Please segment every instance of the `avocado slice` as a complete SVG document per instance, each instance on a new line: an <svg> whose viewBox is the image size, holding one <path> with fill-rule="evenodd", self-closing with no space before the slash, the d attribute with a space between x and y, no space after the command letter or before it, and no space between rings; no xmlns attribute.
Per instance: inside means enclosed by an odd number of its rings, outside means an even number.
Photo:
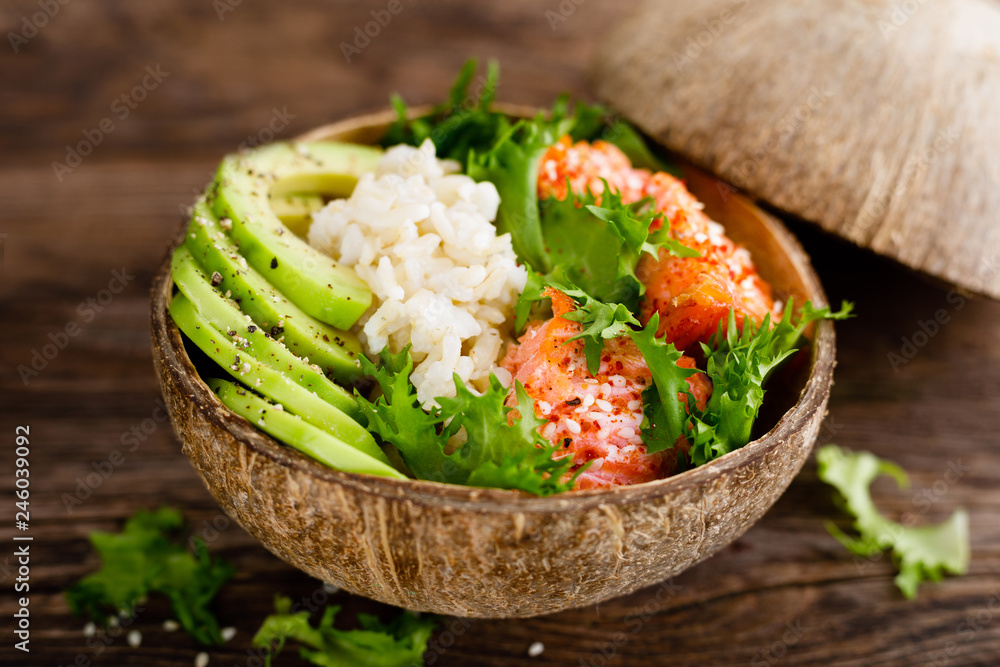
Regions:
<svg viewBox="0 0 1000 667"><path fill-rule="evenodd" d="M185 244L206 274L213 277L222 293L231 295L242 311L251 317L256 325L269 332L283 329L284 343L294 354L320 366L324 372L344 382L350 383L362 375L357 357L361 352L360 344L354 335L329 326L308 315L276 289L255 269L241 259L240 251L226 234L215 215L205 200L201 199L195 205Z"/></svg>
<svg viewBox="0 0 1000 667"><path fill-rule="evenodd" d="M270 435L329 467L345 472L377 475L407 480L407 477L383 461L370 456L288 412L274 409L274 405L250 391L230 382L219 379L208 379L207 384L227 407Z"/></svg>
<svg viewBox="0 0 1000 667"><path fill-rule="evenodd" d="M335 196L346 196L351 192L361 174L375 170L382 151L371 147L333 142L307 142L303 143L273 143L244 153L228 155L222 162L210 190L211 207L220 218L227 218L232 222L231 236L239 245L241 253L252 266L306 313L323 322L345 329L353 325L371 304L372 295L366 284L348 267L337 265L333 260L311 247L287 228L270 207L269 198L300 192L311 192Z"/></svg>
<svg viewBox="0 0 1000 667"><path fill-rule="evenodd" d="M182 245L175 250L171 261L172 277L179 289L192 303L200 314L218 331L227 335L235 345L256 359L293 380L297 384L310 391L348 415L355 418L360 414L356 403L350 393L327 378L318 368L314 368L294 354L278 340L268 336L267 332L249 321L236 304L212 287L209 277L205 275L186 246Z"/></svg>
<svg viewBox="0 0 1000 667"><path fill-rule="evenodd" d="M306 238L311 222L311 215L323 207L324 201L321 196L309 193L296 193L285 195L276 195L271 195L270 202L271 207L283 224L299 237Z"/></svg>
<svg viewBox="0 0 1000 667"><path fill-rule="evenodd" d="M216 330L206 318L200 314L188 298L182 293L175 295L169 305L169 312L181 331L201 350L235 378L248 385L253 387L272 400L284 406L311 424L364 453L388 465L388 459L376 443L370 432L353 419L281 373L262 363L246 351L237 347L228 335Z"/></svg>

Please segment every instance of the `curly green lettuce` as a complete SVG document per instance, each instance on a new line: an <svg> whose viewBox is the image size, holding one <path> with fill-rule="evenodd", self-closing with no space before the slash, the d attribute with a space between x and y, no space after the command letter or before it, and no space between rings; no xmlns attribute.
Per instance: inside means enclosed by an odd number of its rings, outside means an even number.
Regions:
<svg viewBox="0 0 1000 667"><path fill-rule="evenodd" d="M356 392L357 401L371 431L396 447L406 465L418 479L474 486L519 490L545 496L570 490L583 467L567 480L562 480L572 465L572 456L553 461L552 455L556 450L537 430L546 422L536 416L534 402L518 382L515 387L517 408L505 406L508 391L495 376L491 376L490 388L480 396L470 390L455 376L456 397L437 397L438 407L429 411L422 409L410 377L414 366L408 346L397 355L383 349L380 367L362 357L361 362L365 373L375 378L383 392L373 402Z"/></svg>
<svg viewBox="0 0 1000 667"><path fill-rule="evenodd" d="M959 508L944 522L932 526L909 527L888 519L879 512L871 496L870 486L879 475L889 475L902 489L909 486L908 477L904 470L895 464L866 452L853 452L834 445L826 445L817 451L818 477L836 489L838 504L854 518L853 526L858 536L849 536L831 522L826 523L829 532L854 555L868 557L890 550L899 570L894 582L907 599L915 598L920 583L924 581L940 581L946 572L958 575L967 573L970 554L968 513Z"/></svg>
<svg viewBox="0 0 1000 667"><path fill-rule="evenodd" d="M66 592L67 601L75 614L87 616L103 624L120 611L132 612L139 600L153 593L160 593L169 598L175 616L183 628L204 645L223 645L218 621L209 608L220 588L233 577L235 570L229 563L209 556L204 541L194 537L194 553L177 541L176 536L184 522L180 510L164 507L154 511L140 510L127 521L121 533L92 532L90 541L101 557L103 564L100 570L83 578Z"/></svg>
<svg viewBox="0 0 1000 667"><path fill-rule="evenodd" d="M299 654L304 660L321 667L414 667L423 664L423 654L427 648L427 643L437 624L433 618L417 616L408 610L384 625L377 617L365 614L356 615L362 629L345 631L332 626L340 607L332 606L326 607L318 625L313 627L309 621L310 611L293 612L291 599L279 595L275 597L275 613L266 618L252 640L252 646L266 649L265 666L270 667L274 658L282 651L286 643L290 641L300 644Z"/></svg>

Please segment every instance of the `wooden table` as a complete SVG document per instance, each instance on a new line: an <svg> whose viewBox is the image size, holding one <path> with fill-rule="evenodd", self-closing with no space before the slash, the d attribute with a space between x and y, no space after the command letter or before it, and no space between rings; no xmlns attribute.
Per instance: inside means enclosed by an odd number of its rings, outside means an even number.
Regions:
<svg viewBox="0 0 1000 667"><path fill-rule="evenodd" d="M217 600L220 619L239 630L226 649L212 651L212 665L248 664L249 639L279 591L297 599L314 591L318 583L272 556L220 512L186 460L168 423L157 422L159 394L150 361L147 290L181 214L222 154L253 137L288 137L329 120L384 106L390 90L418 103L441 98L462 61L469 55L500 58L503 66L502 100L543 104L559 91L586 92L586 66L593 42L624 3L529 2L479 3L401 0L403 9L348 64L340 47L389 3L191 1L130 4L72 0L18 49L0 47L3 90L0 108L0 303L4 449L0 487L13 489L14 426L31 426L31 653L16 652L11 630L14 607L13 498L5 492L0 575L5 593L0 600L0 663L14 665L191 665L199 649L190 638L161 630L168 608L155 602L136 621L143 645L87 643L61 592L98 563L85 538L92 529L116 530L137 507L179 506L213 551L234 562L238 575ZM855 299L859 317L838 326L840 361L823 439L890 457L912 472L913 489L899 492L883 479L876 486L876 500L888 514L936 522L961 505L971 512L972 560L969 575L922 587L917 601L904 601L891 582L895 570L887 561L857 561L827 534L823 521L838 516L829 488L818 482L811 462L762 521L729 548L668 584L596 606L533 620L449 622L437 641L436 665L733 665L1000 665L1000 461L995 447L1000 420L1000 304L962 298L796 223L833 300ZM895 369L889 360L941 308L950 320ZM28 1L6 3L0 11L2 33L21 31L40 6ZM80 142L95 144L78 166L58 175L53 164ZM350 619L357 610L389 611L342 593L333 597ZM51 345L38 373L23 382L17 368ZM529 660L527 647L544 641L544 654ZM278 664L297 664L290 651Z"/></svg>

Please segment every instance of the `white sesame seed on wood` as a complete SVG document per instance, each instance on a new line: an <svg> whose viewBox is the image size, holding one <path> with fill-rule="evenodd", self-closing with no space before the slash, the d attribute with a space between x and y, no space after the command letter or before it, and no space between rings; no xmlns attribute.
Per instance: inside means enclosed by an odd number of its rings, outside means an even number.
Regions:
<svg viewBox="0 0 1000 667"><path fill-rule="evenodd" d="M88 622L83 628L83 632L84 636L89 638L94 636L96 633L96 625L92 622Z"/></svg>
<svg viewBox="0 0 1000 667"><path fill-rule="evenodd" d="M196 655L194 662L195 667L206 667L209 663L209 654L205 652L201 652Z"/></svg>
<svg viewBox="0 0 1000 667"><path fill-rule="evenodd" d="M139 647L142 641L142 637L141 633L137 630L131 630L127 635L127 642L130 647L135 648Z"/></svg>
<svg viewBox="0 0 1000 667"><path fill-rule="evenodd" d="M227 642L233 639L237 632L236 628L232 626L221 629L220 634L223 641Z"/></svg>
<svg viewBox="0 0 1000 667"><path fill-rule="evenodd" d="M163 622L162 627L164 631L169 632L174 632L178 630L180 626L178 622L172 619L168 619Z"/></svg>
<svg viewBox="0 0 1000 667"><path fill-rule="evenodd" d="M527 653L530 657L536 657L540 655L544 652L544 643L536 641L529 646Z"/></svg>

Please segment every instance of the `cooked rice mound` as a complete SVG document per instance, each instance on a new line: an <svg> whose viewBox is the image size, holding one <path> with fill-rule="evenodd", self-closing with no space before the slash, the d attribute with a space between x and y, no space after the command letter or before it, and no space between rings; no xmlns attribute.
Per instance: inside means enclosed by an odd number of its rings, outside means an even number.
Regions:
<svg viewBox="0 0 1000 667"><path fill-rule="evenodd" d="M437 396L455 396L454 373L472 390L485 391L491 371L508 387L511 374L495 365L508 336L514 305L527 280L526 270L518 265L509 234L498 235L493 224L500 201L495 185L460 174L458 162L436 159L434 144L428 139L418 148L402 145L388 149L375 172L363 175L349 198L334 200L315 214L308 236L309 243L344 265L352 267L373 292L373 304L359 322L361 342L370 356L387 347L395 353L410 343L415 365L411 378L421 403L428 408Z"/></svg>

